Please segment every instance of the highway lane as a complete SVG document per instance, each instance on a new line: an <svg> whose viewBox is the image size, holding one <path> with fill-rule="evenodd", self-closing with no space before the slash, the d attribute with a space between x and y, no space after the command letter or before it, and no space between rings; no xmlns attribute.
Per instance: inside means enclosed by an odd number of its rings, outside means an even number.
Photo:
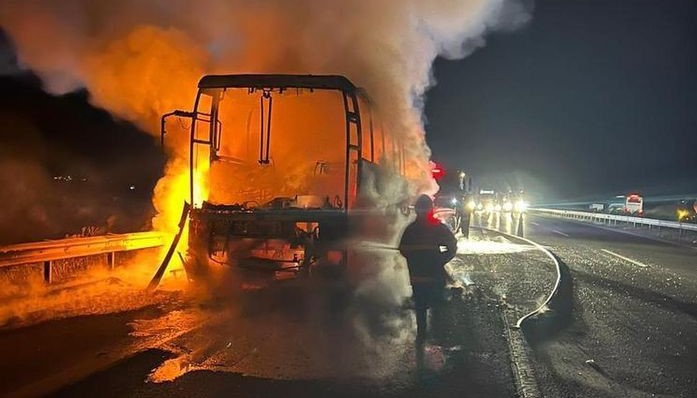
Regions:
<svg viewBox="0 0 697 398"><path fill-rule="evenodd" d="M573 309L571 322L554 335L547 336L535 345L537 360L536 372L546 396L694 396L697 392L697 282L697 252L690 248L630 235L591 225L555 218L528 215L525 221L525 232L527 237L549 247L570 269L573 285Z"/></svg>
<svg viewBox="0 0 697 398"><path fill-rule="evenodd" d="M605 249L629 258L636 257L643 260L648 266L654 266L666 269L680 274L685 277L697 277L697 250L678 241L672 242L661 239L653 239L647 235L631 234L631 228L626 230L622 229L553 217L528 215L528 231L531 237L539 238L543 240L554 235L574 240L586 247Z"/></svg>
<svg viewBox="0 0 697 398"><path fill-rule="evenodd" d="M462 240L451 270L468 287L449 310L438 315L427 349L427 377L417 375L413 342L413 317L408 308L384 306L384 298L375 301L372 294L347 306L345 311L332 311L332 292L313 289L297 296L292 285L267 300L226 295L203 301L177 292L142 301L145 306L81 316L78 306L72 315L26 327L0 330L0 350L7 353L1 372L10 376L0 382L2 396L33 396L50 391L52 396L168 397L211 396L368 396L372 397L461 396L513 396L515 391L503 313L509 315L508 324L537 306L545 297L554 280L554 268L540 253L495 233L473 230L469 241ZM545 396L690 396L697 389L694 371L697 355L695 297L697 290L694 253L688 249L562 220L528 215L524 225L526 236L552 249L569 267L574 282L572 322L534 340L530 365ZM484 224L513 234L518 230L517 220L503 214L477 220ZM390 295L389 286L399 285L393 266L381 267L390 283L364 288ZM138 296L131 291L124 291L128 298Z"/></svg>
<svg viewBox="0 0 697 398"><path fill-rule="evenodd" d="M416 372L413 313L393 300L405 296L405 269L394 261L395 251L378 254L377 259L379 272L353 291L347 301L335 296L336 291L319 281L308 283L284 282L281 289L242 296L222 293L206 298L166 292L146 301L132 288L112 292L107 301L116 302L136 298L147 305L122 312L116 307L108 311L84 312L75 304L71 315L61 314L60 319L41 318L40 323L27 326L17 325L0 331L0 350L6 353L0 372L8 377L0 381L2 396L110 396L177 397L205 396L324 397L328 395L388 397L449 396L513 396L515 390L501 309L510 307L519 315L531 310L547 293L555 274L543 258L496 235L479 235L470 242L462 241L452 270L467 286L463 295L454 295L449 306L433 316L434 330L428 341L423 372ZM85 296L87 308L94 302Z"/></svg>

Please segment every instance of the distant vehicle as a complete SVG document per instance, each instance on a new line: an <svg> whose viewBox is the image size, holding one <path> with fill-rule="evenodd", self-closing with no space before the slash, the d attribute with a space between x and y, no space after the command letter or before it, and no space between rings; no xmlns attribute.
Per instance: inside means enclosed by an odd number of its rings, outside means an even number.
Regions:
<svg viewBox="0 0 697 398"><path fill-rule="evenodd" d="M608 202L605 208L605 212L611 214L643 216L644 213L643 208L643 197L637 194L631 194L629 195L620 195L616 197L612 201ZM590 209L595 212L594 208L599 208L600 204L593 204Z"/></svg>
<svg viewBox="0 0 697 398"><path fill-rule="evenodd" d="M526 212L528 205L524 198L522 191L518 193L503 193L490 189L480 189L478 192L470 197L467 202L466 207L469 211L489 213L522 213Z"/></svg>
<svg viewBox="0 0 697 398"><path fill-rule="evenodd" d="M464 211L464 196L457 194L438 194L434 199L434 216L447 226L452 232L456 232L459 228L461 224Z"/></svg>
<svg viewBox="0 0 697 398"><path fill-rule="evenodd" d="M468 191L469 183L465 181L466 174L460 170L455 173L450 173L437 163L433 162L432 167L433 178L437 181L440 189L434 198L434 217L450 228L452 232L462 231L463 235L467 238L469 230L470 213L475 209L476 205Z"/></svg>
<svg viewBox="0 0 697 398"><path fill-rule="evenodd" d="M685 199L680 201L677 206L676 217L679 222L690 222L692 223L697 222L697 200L691 199Z"/></svg>
<svg viewBox="0 0 697 398"><path fill-rule="evenodd" d="M632 215L643 215L643 197L637 194L631 194L626 197L625 204L625 213Z"/></svg>
<svg viewBox="0 0 697 398"><path fill-rule="evenodd" d="M497 205L500 212L501 209L495 190L480 189L477 199L476 210L480 211L491 212L497 211Z"/></svg>
<svg viewBox="0 0 697 398"><path fill-rule="evenodd" d="M601 203L594 203L589 206L589 210L593 212L603 212L605 209L605 205Z"/></svg>
<svg viewBox="0 0 697 398"><path fill-rule="evenodd" d="M625 203L623 202L611 202L609 203L608 203L606 208L606 212L610 214L621 214L625 213Z"/></svg>

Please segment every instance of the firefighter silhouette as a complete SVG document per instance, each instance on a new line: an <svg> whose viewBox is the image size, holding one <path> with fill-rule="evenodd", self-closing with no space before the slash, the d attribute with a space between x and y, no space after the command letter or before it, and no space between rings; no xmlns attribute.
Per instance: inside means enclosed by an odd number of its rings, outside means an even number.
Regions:
<svg viewBox="0 0 697 398"><path fill-rule="evenodd" d="M457 246L457 241L452 232L433 215L433 200L427 195L420 195L415 204L416 220L406 227L399 245L399 251L405 257L407 261L417 321L417 346L422 347L425 341L428 325L428 309L441 305L444 301L445 288L450 279L444 267L456 254Z"/></svg>

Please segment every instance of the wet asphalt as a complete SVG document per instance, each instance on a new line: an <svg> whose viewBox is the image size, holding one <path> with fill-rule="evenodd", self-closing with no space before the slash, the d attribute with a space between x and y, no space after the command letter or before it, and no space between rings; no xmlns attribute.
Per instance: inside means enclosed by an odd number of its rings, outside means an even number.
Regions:
<svg viewBox="0 0 697 398"><path fill-rule="evenodd" d="M570 298L572 311L568 324L554 334L534 344L538 381L545 396L582 396L635 397L671 396L688 397L697 395L697 275L697 251L681 242L672 243L623 233L601 226L531 215L527 219L526 236L552 249L568 268L574 285Z"/></svg>
<svg viewBox="0 0 697 398"><path fill-rule="evenodd" d="M549 259L529 247L492 232L473 230L469 241L461 239L458 257L448 266L465 289L452 297L448 305L432 314L432 331L426 344L424 362L417 364L413 337L414 321L408 304L396 305L403 288L393 291L384 287L403 283L403 269L390 267L380 277L386 285L338 294L333 290L290 282L269 297L224 295L202 301L185 293L160 293L162 298L141 308L80 316L79 311L69 317L0 330L0 350L6 358L0 366L0 396L205 397L324 397L328 396L409 397L502 397L518 395L508 331L517 318L539 307L553 285L557 274ZM572 311L566 316L548 318L557 324L529 338L530 356L517 366L530 367L543 396L694 396L697 386L697 319L697 251L564 220L527 215L524 226L525 236L550 248L566 264L574 286L566 298ZM514 218L497 216L478 220L482 224L508 232L519 232ZM389 290L388 298L374 293Z"/></svg>

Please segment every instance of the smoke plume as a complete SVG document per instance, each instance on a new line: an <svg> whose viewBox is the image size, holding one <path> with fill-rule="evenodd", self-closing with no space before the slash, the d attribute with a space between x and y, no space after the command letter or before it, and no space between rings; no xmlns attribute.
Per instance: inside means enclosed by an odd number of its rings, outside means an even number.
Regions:
<svg viewBox="0 0 697 398"><path fill-rule="evenodd" d="M42 77L46 91L61 93L84 87L89 91L93 104L134 123L155 136L159 134L159 116L174 109L191 109L198 80L203 74L264 73L341 74L367 90L387 129L405 143L406 158L416 169L411 179L413 191L434 191L428 163L430 152L425 143L422 107L426 90L434 83L430 68L436 57L461 58L483 44L483 35L494 29L511 29L525 22L529 15L520 0L264 0L260 1L232 0L151 0L62 0L4 0L0 8L0 25L9 34L17 49L19 62ZM403 362L405 348L394 349L395 341L404 341L411 331L410 318L398 310L402 300L409 292L405 273L396 271L402 260L397 253L367 253L356 260L357 288L344 322L353 323L348 339L326 332L328 321L309 310L304 323L274 318L277 314L263 310L263 321L251 319L252 327L288 325L284 332L262 337L274 344L288 345L317 356L307 360L321 365L315 369L326 370L336 366L336 358L352 359L345 362L353 369L378 371L369 365L373 359L395 364ZM188 198L188 137L175 129L168 136L169 165L154 192L154 203L161 215L153 222L157 229L171 231L176 225L182 202ZM199 341L177 343L202 357L186 360L202 369L216 363L238 363L227 357L239 351L227 349L245 340L229 342L230 326L237 324L237 317L214 314L223 320L208 326L210 330L196 335L212 336L202 349ZM295 361L282 359L282 376L293 377ZM365 354L353 344L335 344L339 341L364 341ZM324 349L304 350L309 343ZM396 237L395 229L386 234Z"/></svg>
<svg viewBox="0 0 697 398"><path fill-rule="evenodd" d="M46 91L61 93L83 87L89 90L93 104L106 109L114 115L134 122L147 131L157 135L159 116L171 109L190 109L198 79L205 73L262 73L343 74L369 91L390 131L403 137L409 159L422 170L414 180L415 189L429 191L431 182L427 172L429 151L425 144L422 114L423 95L432 83L431 64L437 56L461 58L483 43L483 35L493 29L510 29L524 23L528 17L526 8L518 1L494 0L449 0L429 1L411 0L295 1L273 0L251 2L242 0L164 1L125 0L121 1L65 0L60 2L36 0L4 0L0 17L0 25L8 32L17 48L19 62L42 76ZM180 205L185 198L185 179L180 178L184 145L170 147L173 156L167 175L156 189L155 205L162 212ZM161 219L155 223L165 229L177 222L173 219Z"/></svg>

